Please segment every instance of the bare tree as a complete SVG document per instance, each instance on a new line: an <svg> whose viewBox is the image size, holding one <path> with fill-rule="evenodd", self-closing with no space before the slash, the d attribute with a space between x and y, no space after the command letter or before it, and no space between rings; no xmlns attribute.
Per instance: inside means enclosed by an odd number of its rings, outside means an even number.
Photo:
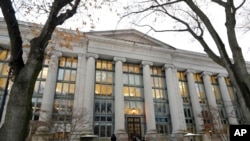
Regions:
<svg viewBox="0 0 250 141"><path fill-rule="evenodd" d="M212 106L209 106L208 109L209 109L208 111L206 110L202 111L198 116L204 120L203 125L201 125L205 133L209 134L211 137L215 137L214 136L218 138L222 141L229 141L229 126L226 120L226 118L224 114L221 110L223 110ZM227 113L229 114L228 116L232 117L237 118L235 114L233 113Z"/></svg>
<svg viewBox="0 0 250 141"><path fill-rule="evenodd" d="M74 114L65 112L58 114L58 113L51 117L49 117L49 113L45 111L40 111L47 115L46 119L50 119L45 121L36 120L38 121L31 120L29 126L28 136L26 137L26 141L28 141L32 140L32 136L36 134L40 127L44 130L43 132L43 136L38 134L39 138L41 138L44 140L49 140L51 141L56 140L69 141L77 139L75 138L79 139L79 135L80 135L82 130L81 129L85 126L87 121L86 118L87 113L86 110L82 110L78 111L79 110L74 110Z"/></svg>
<svg viewBox="0 0 250 141"><path fill-rule="evenodd" d="M250 124L250 76L247 69L245 60L243 56L242 49L238 42L237 34L236 30L237 22L239 16L237 15L242 8L247 2L246 0L237 1L231 0L215 0L207 1L203 0L199 1L195 0L147 0L149 1L138 0L136 4L136 1L132 6L128 6L124 8L127 12L122 16L122 20L125 17L136 17L136 20L131 21L138 26L148 27L156 32L166 32L170 31L179 32L187 32L191 34L193 38L197 40L203 48L207 54L212 60L226 69L233 84L236 89L238 101L243 111L244 116L246 123ZM217 12L213 15L223 12L225 20L225 33L219 33L214 26L219 23L212 23L211 17L207 13L208 9L211 12ZM157 26L161 24L161 22L169 19L174 20L174 26L169 26L165 24L164 28L158 29ZM219 56L212 48L212 46L216 46L219 53ZM214 6L218 7L223 11L213 11ZM213 43L212 45L210 39L209 41L205 39L205 34L209 36ZM223 40L223 35L227 35L226 40ZM232 58L230 58L230 53L232 53ZM152 19L154 24L149 24L152 23Z"/></svg>
<svg viewBox="0 0 250 141"><path fill-rule="evenodd" d="M0 130L0 140L5 141L24 141L27 134L28 127L32 112L31 111L31 100L36 79L42 67L46 47L50 42L52 35L54 31L57 26L62 24L68 19L72 17L76 13L80 5L83 11L87 11L89 6L98 8L99 6L95 5L93 1L86 2L87 0L81 2L80 0L62 0L40 1L24 1L0 0L0 8L7 26L7 30L9 35L10 41L10 49L11 55L9 63L13 84L10 92L9 101L7 106L7 110L4 123ZM16 13L23 12L19 9L24 5L28 6L23 14L26 16L25 14L40 13L44 12L45 16L45 22L38 34L36 36L29 40L29 44L30 50L27 61L25 64L22 57L23 51L23 41L20 30L17 18L16 17ZM37 2L40 2L38 7L36 5ZM17 3L20 7L15 7ZM34 3L35 5L28 5ZM87 15L90 17L92 15ZM37 11L33 11L36 9Z"/></svg>

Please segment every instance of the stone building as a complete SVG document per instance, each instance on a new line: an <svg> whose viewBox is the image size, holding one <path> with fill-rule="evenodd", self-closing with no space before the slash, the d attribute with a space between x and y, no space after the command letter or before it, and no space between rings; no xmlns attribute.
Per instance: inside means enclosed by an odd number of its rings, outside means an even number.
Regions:
<svg viewBox="0 0 250 141"><path fill-rule="evenodd" d="M84 33L62 29L58 29L55 34L51 43L49 44L43 68L37 79L32 100L33 118L32 116L33 124L39 121L51 123L39 127L33 132L33 140L42 140L47 137L51 140L61 140L65 139L73 140L88 139L104 141L109 140L113 132L120 141L131 140L132 136L144 137L148 140L160 141L185 140L216 140L217 128L226 133L228 129L228 124L241 124L243 120L240 111L235 100L235 93L227 74L226 70L212 61L208 56L204 54L177 49L167 44L135 30L96 31ZM7 64L8 56L8 47L9 41L5 24L1 18L0 23L0 43L1 47L0 56L0 97L2 97L6 82L8 66ZM29 39L35 32L29 33L35 25L30 23L20 22L20 29L28 33L22 37ZM27 40L24 40L24 51L23 58L27 60L27 55L29 51ZM212 127L211 123L217 121L218 123ZM67 38L71 40L77 39L71 42L67 42ZM211 115L217 116L211 119Z"/></svg>

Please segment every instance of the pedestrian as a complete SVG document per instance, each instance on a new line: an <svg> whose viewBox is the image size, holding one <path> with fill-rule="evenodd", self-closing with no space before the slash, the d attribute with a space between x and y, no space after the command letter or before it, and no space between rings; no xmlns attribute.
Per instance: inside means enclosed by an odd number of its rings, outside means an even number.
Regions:
<svg viewBox="0 0 250 141"><path fill-rule="evenodd" d="M133 134L132 141L136 141L136 136L134 135Z"/></svg>
<svg viewBox="0 0 250 141"><path fill-rule="evenodd" d="M111 141L116 141L116 137L115 134L112 134L111 139Z"/></svg>

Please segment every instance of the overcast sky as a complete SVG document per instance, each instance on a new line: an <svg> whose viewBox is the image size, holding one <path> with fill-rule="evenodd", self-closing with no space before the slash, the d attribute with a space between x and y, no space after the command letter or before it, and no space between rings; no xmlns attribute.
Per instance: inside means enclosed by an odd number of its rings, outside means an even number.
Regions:
<svg viewBox="0 0 250 141"><path fill-rule="evenodd" d="M102 7L102 9L87 12L86 15L92 15L93 21L94 19L94 24L95 28L93 29L89 26L85 26L81 29L84 31L88 31L93 30L97 31L104 30L130 29L132 28L147 34L172 46L176 48L181 49L199 52L203 52L203 49L200 44L191 37L190 34L181 32L182 33L170 32L160 33L156 33L152 31L148 32L150 29L139 27L132 25L128 19L123 20L119 24L118 22L120 18L116 14L120 12L115 11L115 9L122 9L122 7L130 2L122 0L118 5L120 7L111 8L113 7ZM211 16L214 23L215 28L221 33L225 33L225 28L224 24L225 22L225 17L218 13L225 12L218 6L213 6L213 8L210 16ZM250 38L250 32L239 32L238 37L239 43L241 47L246 60L250 61L250 46L249 42ZM82 19L79 18L82 16L76 16L62 26L73 29L76 27L82 26ZM42 23L46 20L46 15L43 15L37 18L33 18L29 17L24 18L19 15L18 19L22 20L27 21L27 20L33 22ZM157 28L161 29L167 26L168 22L164 20L156 24L155 24ZM226 42L226 33L222 37ZM85 16L86 22L88 22L88 20ZM212 43L212 41L208 39L208 41ZM0 15L2 17L1 12Z"/></svg>

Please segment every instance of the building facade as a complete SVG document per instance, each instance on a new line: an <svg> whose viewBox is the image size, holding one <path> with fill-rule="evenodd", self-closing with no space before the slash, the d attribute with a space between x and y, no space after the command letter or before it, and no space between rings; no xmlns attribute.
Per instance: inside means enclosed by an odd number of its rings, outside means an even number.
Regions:
<svg viewBox="0 0 250 141"><path fill-rule="evenodd" d="M111 135L115 134L118 139L123 141L132 140L133 136L144 137L148 140L166 141L183 139L186 140L194 139L199 140L215 140L220 138L216 135L227 132L229 124L241 124L243 120L235 98L235 92L228 77L226 70L212 61L207 55L188 51L180 50L146 35L135 30L127 30L105 31L83 33L60 29L55 32L52 42L49 44L43 67L37 79L32 100L33 117L32 118L34 128L37 121L46 123L48 124L37 127L33 134L33 140L42 140L45 138L52 140L61 140L65 139L70 140L90 139L95 140L110 140ZM1 45L0 58L0 96L2 99L8 73L8 45L9 41L5 25L1 19L0 32L0 41ZM27 31L27 35L23 35L24 39L24 46L28 44L25 39L30 37L36 32L28 33L34 25L28 23L20 22L20 30ZM24 48L23 59L27 59L29 48ZM69 38L71 42L66 42ZM50 132L48 136L45 132ZM1 125L4 124L2 119Z"/></svg>

